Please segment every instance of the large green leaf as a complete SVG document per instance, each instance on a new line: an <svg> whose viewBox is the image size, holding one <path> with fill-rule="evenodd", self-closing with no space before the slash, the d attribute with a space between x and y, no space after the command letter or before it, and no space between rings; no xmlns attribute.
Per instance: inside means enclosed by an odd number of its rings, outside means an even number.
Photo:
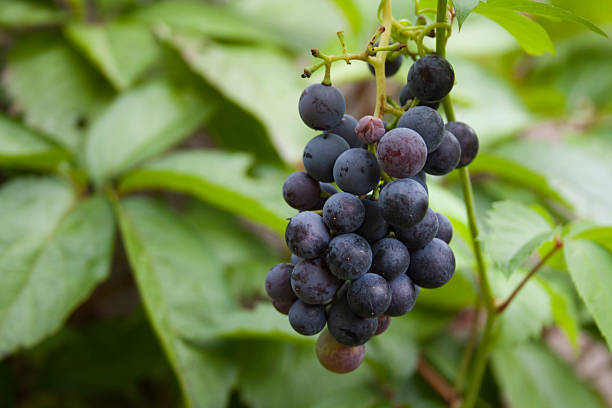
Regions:
<svg viewBox="0 0 612 408"><path fill-rule="evenodd" d="M595 243L585 240L567 238L564 245L564 253L569 272L580 296L583 300L594 319L601 332L608 342L608 346L612 349L612 313L612 300L610 296L612 289L612 253Z"/></svg>
<svg viewBox="0 0 612 408"><path fill-rule="evenodd" d="M61 37L47 33L39 33L20 39L8 54L3 80L5 88L18 110L23 112L26 124L47 134L63 146L77 153L82 146L84 130L110 98L112 90L98 73L81 57L63 41Z"/></svg>
<svg viewBox="0 0 612 408"><path fill-rule="evenodd" d="M548 34L543 27L529 18L511 9L489 6L485 3L481 3L473 10L476 12L490 19L498 24L512 34L527 53L535 55L541 55L547 52L554 54L554 46Z"/></svg>
<svg viewBox="0 0 612 408"><path fill-rule="evenodd" d="M87 164L94 181L99 184L136 165L143 160L166 149L189 135L210 114L212 107L206 104L195 94L189 91L176 89L164 81L154 81L141 86L121 95L104 111L92 126L87 136L86 155Z"/></svg>
<svg viewBox="0 0 612 408"><path fill-rule="evenodd" d="M298 115L297 104L301 93L306 84L299 78L300 68L294 65L292 61L276 51L242 46L223 47L208 43L198 38L184 35L167 36L167 41L179 51L188 65L225 97L233 101L260 121L263 125L282 158L290 162L300 162L303 151L303 147L313 134L304 126ZM249 66L249 75L245 75L244 67Z"/></svg>
<svg viewBox="0 0 612 408"><path fill-rule="evenodd" d="M158 55L158 49L150 29L142 23L125 20L126 21L115 21L103 24L95 24L77 23L70 25L66 28L66 33L69 39L73 41L110 81L117 90L125 90L148 68Z"/></svg>
<svg viewBox="0 0 612 408"><path fill-rule="evenodd" d="M581 24L588 28L590 30L607 38L607 34L605 32L585 18L576 15L571 11L549 4L537 1L529 0L488 0L486 3L486 7L495 7L508 9L523 13L526 13L551 19L573 22Z"/></svg>
<svg viewBox="0 0 612 408"><path fill-rule="evenodd" d="M230 389L235 380L236 372L233 366L224 360L215 350L195 347L183 340L180 333L201 324L206 324L206 317L216 313L223 317L224 310L231 309L232 301L227 295L220 271L220 264L214 253L199 240L196 230L171 211L148 199L134 198L116 204L116 210L120 223L123 239L142 299L150 319L179 381L188 406L199 407L225 407Z"/></svg>
<svg viewBox="0 0 612 408"><path fill-rule="evenodd" d="M280 233L284 231L286 219L292 212L284 202L280 190L284 175L276 172L268 174L263 178L256 179L246 176L251 163L250 157L244 154L208 150L204 151L186 151L174 153L153 162L128 174L121 179L119 187L121 193L143 189L168 189L192 194L204 201L267 226Z"/></svg>
<svg viewBox="0 0 612 408"><path fill-rule="evenodd" d="M560 287L560 285L549 282L543 279L539 279L538 281L550 296L552 313L555 323L563 330L574 348L578 349L579 320L578 313L570 292Z"/></svg>
<svg viewBox="0 0 612 408"><path fill-rule="evenodd" d="M526 343L519 346L497 349L492 353L493 370L503 392L510 401L511 406L525 408L573 408L577 407L586 408L603 408L605 405L595 393L577 377L573 370L564 363L542 344L536 343Z"/></svg>
<svg viewBox="0 0 612 408"><path fill-rule="evenodd" d="M21 28L34 26L51 25L59 23L68 17L67 13L54 7L50 4L46 4L42 2L33 0L2 0L0 3L0 27L15 28Z"/></svg>
<svg viewBox="0 0 612 408"><path fill-rule="evenodd" d="M94 286L106 277L109 269L113 238L113 220L109 205L102 198L96 197L79 202L69 185L56 179L17 179L4 186L0 191L0 223L3 227L0 236L0 250L3 254L0 260L0 273L2 280L0 287L0 357L20 347L31 346L59 328L72 310L89 295Z"/></svg>
<svg viewBox="0 0 612 408"><path fill-rule="evenodd" d="M63 160L69 158L69 153L46 140L45 138L33 131L22 126L18 123L0 113L0 166L5 167L31 168L38 169L51 169L56 167Z"/></svg>
<svg viewBox="0 0 612 408"><path fill-rule="evenodd" d="M461 29L462 24L471 13L475 7L479 4L481 0L454 0L453 3L454 8L457 18L459 29Z"/></svg>
<svg viewBox="0 0 612 408"><path fill-rule="evenodd" d="M590 228L580 232L573 236L573 238L578 239L585 239L593 241L603 246L612 252L612 226L605 227L600 227Z"/></svg>
<svg viewBox="0 0 612 408"><path fill-rule="evenodd" d="M496 150L494 154L515 162L541 175L548 181L548 185L558 192L573 208L576 214L602 224L612 224L612 218L612 191L609 174L612 174L612 167L607 163L575 146L539 141L522 141L507 144Z"/></svg>
<svg viewBox="0 0 612 408"><path fill-rule="evenodd" d="M547 220L537 212L521 204L515 202L505 201L494 203L487 216L487 230L483 235L483 240L487 253L500 269L508 274L514 271L532 253L544 243L553 237L553 229Z"/></svg>

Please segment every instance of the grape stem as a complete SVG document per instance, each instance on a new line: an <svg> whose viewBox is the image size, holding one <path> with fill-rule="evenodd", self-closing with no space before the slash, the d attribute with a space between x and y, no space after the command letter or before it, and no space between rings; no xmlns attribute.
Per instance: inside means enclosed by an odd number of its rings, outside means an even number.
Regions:
<svg viewBox="0 0 612 408"><path fill-rule="evenodd" d="M422 378L437 392L448 405L452 407L457 405L461 398L457 392L447 381L443 376L439 374L422 355L417 362L417 371Z"/></svg>
<svg viewBox="0 0 612 408"><path fill-rule="evenodd" d="M386 62L388 51L381 51L376 54L376 56L371 63L375 71L376 87L376 103L373 116L381 118L385 112L386 92L385 61ZM392 24L392 17L391 0L382 0L380 4L380 9L382 9L382 32L379 43L379 47L383 48L389 46Z"/></svg>

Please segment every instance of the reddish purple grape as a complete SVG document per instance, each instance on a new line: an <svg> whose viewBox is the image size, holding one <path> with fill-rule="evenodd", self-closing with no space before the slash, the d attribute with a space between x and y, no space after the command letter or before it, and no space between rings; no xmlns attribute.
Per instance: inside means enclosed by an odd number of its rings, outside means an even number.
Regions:
<svg viewBox="0 0 612 408"><path fill-rule="evenodd" d="M390 325L391 320L389 316L384 314L378 316L378 323L375 335L379 335L386 331Z"/></svg>
<svg viewBox="0 0 612 408"><path fill-rule="evenodd" d="M384 123L381 119L371 115L363 116L359 121L355 129L356 134L358 138L368 144L374 143L380 140L385 133L385 127Z"/></svg>
<svg viewBox="0 0 612 408"><path fill-rule="evenodd" d="M390 176L398 178L408 178L416 175L422 170L427 158L427 148L423 139L416 131L406 128L397 128L391 130L384 135L377 146L378 161L383 170Z"/></svg>
<svg viewBox="0 0 612 408"><path fill-rule="evenodd" d="M316 354L321 364L329 371L340 374L351 372L360 366L364 359L366 346L362 345L351 347L343 345L336 341L330 334L327 329L320 334L316 344Z"/></svg>

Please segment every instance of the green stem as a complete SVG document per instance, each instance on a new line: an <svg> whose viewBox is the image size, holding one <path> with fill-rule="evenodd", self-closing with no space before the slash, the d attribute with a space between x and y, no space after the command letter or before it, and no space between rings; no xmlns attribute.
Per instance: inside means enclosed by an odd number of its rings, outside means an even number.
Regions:
<svg viewBox="0 0 612 408"><path fill-rule="evenodd" d="M388 51L382 51L377 53L373 66L375 71L376 87L376 103L374 112L374 116L381 118L383 117L386 99L386 88L385 67L385 63ZM391 32L392 18L391 0L381 0L380 7L382 10L382 17L384 30L381 35L379 43L379 48L385 49L389 45Z"/></svg>

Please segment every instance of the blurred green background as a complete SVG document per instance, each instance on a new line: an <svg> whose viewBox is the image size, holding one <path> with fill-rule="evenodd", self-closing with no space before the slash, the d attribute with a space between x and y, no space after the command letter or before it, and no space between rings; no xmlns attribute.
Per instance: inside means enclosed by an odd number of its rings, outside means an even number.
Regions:
<svg viewBox="0 0 612 408"><path fill-rule="evenodd" d="M439 371L451 378L456 371L475 292L464 210L457 176L431 178L431 205L453 220L458 271L449 287L422 295L410 316L394 320L388 334L368 344L366 365L348 376L327 374L315 359L312 339L297 339L282 316L272 316L262 288L267 269L290 256L281 239L286 217L294 213L281 199L283 176L299 167L304 144L316 133L303 126L296 111L301 90L323 76L320 71L309 80L299 78L303 68L311 63L310 47L338 54L337 31L344 29L348 50L361 50L377 26L376 1L311 0L303 3L280 0L180 1L112 0L0 0L0 62L2 71L0 144L8 123L18 122L53 145L23 159L0 151L0 180L4 182L50 170L87 191L113 186L128 197L121 223L123 238L116 236L109 276L70 314L65 324L28 343L16 345L0 363L0 407L165 407L181 405L180 382L197 406L260 407L338 407L445 406L415 372L418 355L423 352ZM558 225L582 218L599 225L612 225L612 43L577 24L536 19L548 30L557 52L528 56L510 33L476 13L448 40L448 57L455 69L457 82L452 94L458 119L475 127L481 141L481 156L470 166L481 221L496 201L509 200L527 205ZM551 373L565 372L589 391L567 387L573 395L595 393L599 402L610 383L597 384L592 373L578 375L572 366L560 365L563 346L553 354L543 343L522 342L534 338L555 339L553 326L561 326L568 341L581 353L581 340L603 345L602 337L570 283L561 259L543 271L542 285L530 287L502 324L503 340L514 347L494 358L494 372L487 371L482 403L497 406L510 397L516 407L520 392L502 367L537 382ZM174 277L170 268L162 280L177 291L168 290L178 326L190 333L177 347L171 334L155 332L148 323L141 296L154 315L165 312L148 304L155 295L137 288L124 248L130 236L127 218L144 232L143 246L160 255L157 263L189 269L192 281ZM335 64L331 79L346 95L348 112L357 118L374 110L374 81L365 64ZM612 34L612 2L601 0L555 0L551 3L572 10ZM414 20L414 2L393 0L394 17ZM388 81L389 94L397 98L410 64L406 60L400 72ZM555 315L546 305L562 298L572 318ZM516 279L493 278L496 293L508 293ZM537 361L542 372L512 365L519 359ZM251 320L253 307L262 320Z"/></svg>

